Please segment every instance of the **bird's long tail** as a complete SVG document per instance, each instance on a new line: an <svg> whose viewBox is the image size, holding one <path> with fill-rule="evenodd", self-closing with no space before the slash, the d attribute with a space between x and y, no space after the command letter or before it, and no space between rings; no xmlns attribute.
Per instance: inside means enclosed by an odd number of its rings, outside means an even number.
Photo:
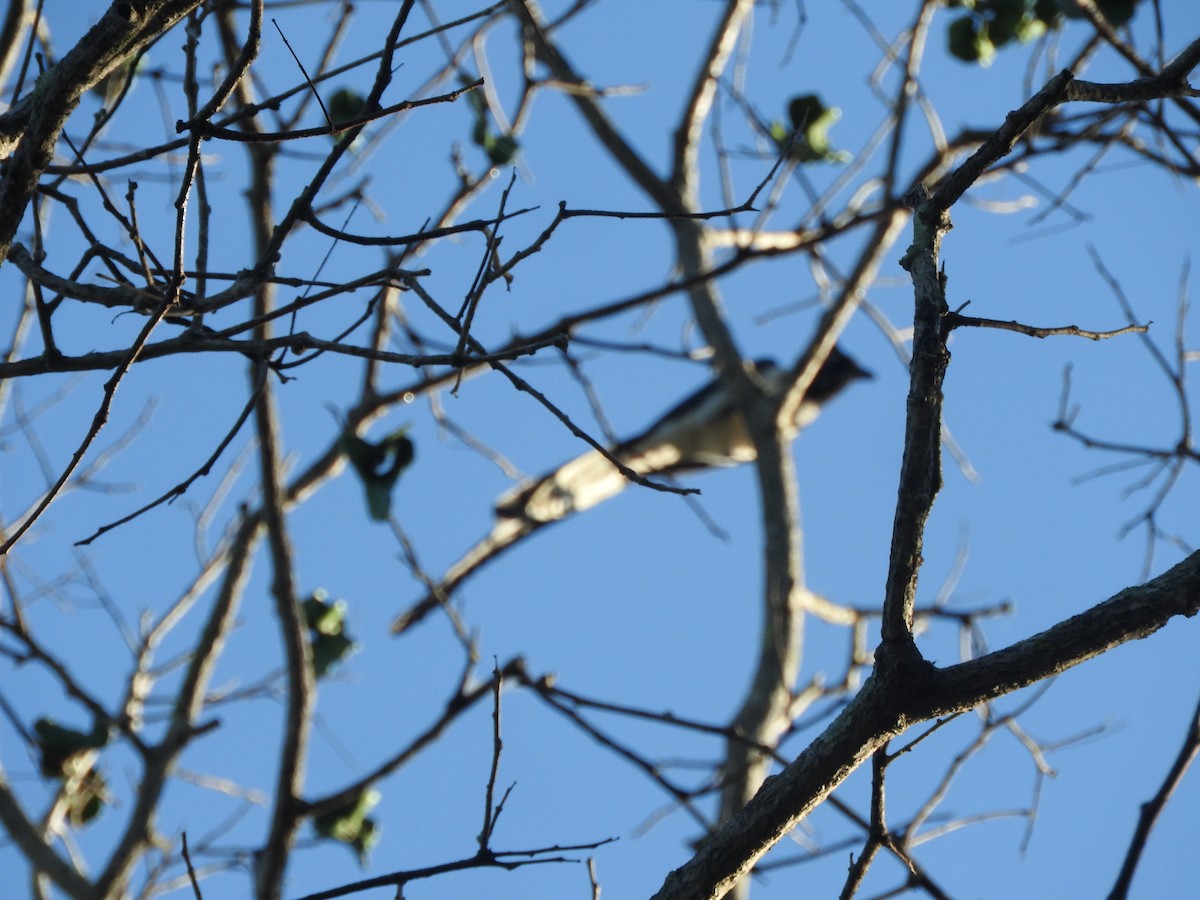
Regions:
<svg viewBox="0 0 1200 900"><path fill-rule="evenodd" d="M449 568L438 583L432 586L427 594L399 615L392 623L391 630L393 634L400 634L414 626L441 605L448 603L450 596L457 587L480 567L547 523L539 523L510 518L497 519L491 532Z"/></svg>
<svg viewBox="0 0 1200 900"><path fill-rule="evenodd" d="M492 531L449 568L438 583L432 586L427 594L394 620L391 631L396 635L411 628L448 600L455 589L479 568L523 539L547 525L592 507L622 491L628 482L618 469L599 452L592 451L570 461L531 484L514 489L500 498L496 505L497 518Z"/></svg>

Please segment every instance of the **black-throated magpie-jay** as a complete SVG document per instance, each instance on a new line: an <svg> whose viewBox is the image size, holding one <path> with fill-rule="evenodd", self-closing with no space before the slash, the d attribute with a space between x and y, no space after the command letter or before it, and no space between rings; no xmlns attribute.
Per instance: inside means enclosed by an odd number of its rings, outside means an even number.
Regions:
<svg viewBox="0 0 1200 900"><path fill-rule="evenodd" d="M757 454L734 399L721 379L715 379L664 414L643 433L611 447L610 453L638 475L674 475L717 467L728 467L755 460ZM581 512L621 492L630 482L603 454L593 450L563 465L529 485L519 487L503 495L496 504L497 517L523 519L541 524L556 521L574 512ZM791 440L818 416L821 406L853 381L872 375L835 346L810 387L786 437ZM787 374L771 359L756 360L755 366L768 390L779 391Z"/></svg>
<svg viewBox="0 0 1200 900"><path fill-rule="evenodd" d="M395 621L392 630L399 633L421 619L477 568L524 537L546 525L592 507L621 492L630 482L600 451L592 450L562 465L546 475L501 495L496 504L496 522L490 534L453 565L425 598ZM613 446L609 453L639 475L675 475L715 467L728 467L755 460L757 454L736 403L723 380L717 378L678 404L642 433ZM835 346L813 380L786 435L789 441L817 417L823 405L855 380L874 377ZM788 373L772 360L756 360L755 367L769 391L783 390Z"/></svg>

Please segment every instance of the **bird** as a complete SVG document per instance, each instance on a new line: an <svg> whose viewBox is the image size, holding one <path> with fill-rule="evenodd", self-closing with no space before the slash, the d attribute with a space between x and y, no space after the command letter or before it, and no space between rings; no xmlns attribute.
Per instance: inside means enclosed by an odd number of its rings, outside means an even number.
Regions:
<svg viewBox="0 0 1200 900"><path fill-rule="evenodd" d="M600 450L590 450L537 479L506 492L495 502L495 521L492 531L446 571L440 582L430 585L430 593L393 622L393 634L406 630L446 600L452 590L487 561L539 529L593 507L623 491L630 481ZM738 401L723 378L717 377L673 407L640 434L612 445L607 452L636 474L670 477L709 469L735 466L756 460L756 450L739 409ZM873 378L872 374L835 345L814 378L792 421L785 427L785 437L790 441L817 418L823 405L856 380ZM766 390L775 395L786 389L789 373L771 359L758 359L753 364Z"/></svg>
<svg viewBox="0 0 1200 900"><path fill-rule="evenodd" d="M615 445L608 452L639 475L675 476L712 468L736 466L756 459L754 445L727 385L718 377L676 405L642 433ZM549 523L586 510L622 491L630 481L602 453L593 449L528 485L519 487L503 495L496 503L497 518L516 518L538 523ZM785 436L790 441L818 416L822 404L856 379L873 377L849 356L835 347L816 376ZM783 387L788 373L772 359L759 359L753 364L767 391L777 394Z"/></svg>

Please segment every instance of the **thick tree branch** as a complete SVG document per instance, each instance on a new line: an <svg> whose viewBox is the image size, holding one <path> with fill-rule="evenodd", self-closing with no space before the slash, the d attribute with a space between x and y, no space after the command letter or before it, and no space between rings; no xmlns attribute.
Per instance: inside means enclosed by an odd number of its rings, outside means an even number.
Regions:
<svg viewBox="0 0 1200 900"><path fill-rule="evenodd" d="M656 899L718 898L878 748L913 724L969 709L1062 672L1129 641L1148 637L1178 615L1193 617L1200 609L1200 555L1199 551L1148 583L1125 589L1099 605L1012 646L965 663L939 670L922 662L903 661L887 674L877 670L838 718L781 773L768 779L755 797L708 842L692 860L668 876Z"/></svg>

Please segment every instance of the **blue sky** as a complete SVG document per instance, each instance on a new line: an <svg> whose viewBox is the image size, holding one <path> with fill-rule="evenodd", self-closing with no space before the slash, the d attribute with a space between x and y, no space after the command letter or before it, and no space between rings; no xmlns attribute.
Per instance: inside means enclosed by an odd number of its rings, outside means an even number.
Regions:
<svg viewBox="0 0 1200 900"><path fill-rule="evenodd" d="M988 646L1006 646L1143 580L1144 532L1119 535L1153 491L1127 492L1142 471L1074 483L1117 457L1084 448L1051 430L1067 365L1081 430L1115 441L1170 445L1179 427L1167 384L1135 335L1102 342L959 330L946 388L946 420L979 478L969 479L951 463L928 530L919 602L930 603L966 553L950 597L954 609L1011 602L1015 614L985 622ZM532 673L555 673L561 687L594 697L722 724L744 693L760 628L761 543L754 472L744 468L690 478L704 508L732 538L716 539L681 499L637 488L577 518L545 530L471 579L460 594L485 662L523 654ZM1042 785L1034 834L1022 855L1023 819L997 818L920 846L916 857L952 896L1096 896L1110 887L1138 812L1173 759L1197 697L1194 623L1182 622L1062 676L1020 722L1047 746L1098 730L1098 734L1047 755L1057 774ZM128 622L165 605L194 577L193 516L218 479L80 550L72 544L173 485L203 461L245 401L243 359L154 361L134 367L98 446L106 446L157 399L149 425L103 474L120 492L79 491L60 499L9 561L25 594L46 594L30 610L35 627L99 696L115 703L130 662L96 596L106 594ZM1036 194L1013 178L978 187L953 212L955 227L943 245L951 302L978 316L1107 330L1126 323L1088 252L1094 246L1161 348L1170 348L1184 261L1196 252L1196 186L1114 152L1070 195L1083 220L1035 208L1001 216L969 201L1013 201ZM347 471L290 515L302 591L320 587L348 601L359 650L321 690L308 787L315 794L352 780L427 726L442 708L463 660L442 619L398 640L386 634L391 617L420 594L389 528L366 521L360 487ZM501 785L514 784L494 845L510 849L620 837L594 854L607 897L648 896L687 855L697 828L642 776L522 690L505 693ZM843 395L796 444L809 584L838 601L871 608L881 597L894 504L908 378L885 335L859 315L842 344L878 376ZM490 710L485 703L463 717L443 740L381 786L383 838L364 871L344 848L327 843L296 854L289 870L289 897L401 868L435 864L474 851L490 757ZM606 0L559 35L563 50L596 83L644 88L606 103L614 120L661 173L672 127L719 4ZM656 286L671 273L670 235L659 222L582 219L571 222L485 301L473 333L490 347L576 311ZM858 154L884 113L866 82L879 53L843 3L810 3L794 54L787 53L797 8L758 13L743 90L765 117L781 117L789 96L814 90L843 111L832 142ZM424 398L378 422L371 435L411 422L418 458L396 488L394 509L426 568L439 573L490 528L492 500L513 483L497 466L441 430ZM544 92L525 135L512 205L538 210L505 226L509 253L543 230L561 199L573 207L644 210L648 203L598 150L567 101ZM406 118L380 150L348 170L344 187L365 173L378 219L360 209L350 230L383 235L415 231L453 183L447 144L468 141L471 116L460 102ZM452 420L533 476L583 451L577 438L500 378L480 377L437 401ZM790 257L749 266L719 285L746 355L795 358L815 326L812 308L769 316L817 295L806 259ZM945 58L943 21L935 23L921 81L948 131L994 127L1023 100L1030 48L1009 49L986 71ZM634 433L707 377L706 368L640 354L591 351L575 346L618 434ZM183 758L187 771L269 792L282 705L266 698L218 708L222 727ZM327 405L350 406L362 374L354 360L325 356L278 389L286 437L299 471L338 435ZM966 768L943 807L951 817L1022 808L1032 801L1034 766L1013 735L1000 731ZM1192 854L1200 824L1200 795L1193 775L1166 811L1140 869L1134 896L1185 897L1200 875ZM587 897L585 869L572 864L458 874L411 887L408 897ZM214 686L232 690L259 682L280 664L262 559ZM30 409L56 388L67 393L37 424L53 470L65 463L98 402L103 374L34 380L15 386ZM888 784L892 823L903 822L979 726L966 715L894 768ZM240 190L246 163L237 146L206 143L221 232L216 267L230 272L248 263ZM718 742L643 722L599 719L687 784L721 751ZM680 297L584 330L584 337L681 349L699 341ZM169 794L159 828L195 837L226 823L239 801L182 780ZM0 690L28 722L43 714L82 724L45 671L4 664ZM424 284L451 307L468 287L481 250L474 236L433 247ZM771 873L754 896L836 896L850 848L829 859ZM33 448L6 429L0 485L9 522L43 486ZM144 82L109 141L165 139L182 107L169 83L170 114ZM546 352L520 370L581 424L600 434L572 377ZM120 345L141 323L79 312L61 337L68 353ZM911 289L896 261L909 240L905 232L868 297L902 330L911 318ZM282 7L272 13L303 61L315 60L328 25L312 9ZM843 668L848 634L817 622L810 627L803 678ZM6 719L0 729L7 775L34 809L43 788ZM1195 473L1187 473L1163 508L1162 526L1194 542ZM1200 33L1200 10L1189 0L1163 2L1168 57ZM139 172L139 215L166 230L176 182L147 175ZM260 66L268 90L293 85L297 73L274 28L267 27ZM342 298L341 307L308 310L296 327L327 337L357 314L366 298ZM342 56L375 46L392 6L364 3ZM515 89L510 25L489 36L489 58L502 100ZM307 231L282 258L280 273L308 277L330 242ZM832 810L818 810L796 840L827 847L856 832ZM1092 151L1033 162L1027 174L1058 192ZM432 47L406 57L388 96L398 101L423 82ZM919 645L938 664L959 659L954 626L934 623ZM309 176L326 148L323 137L290 150L281 181ZM379 265L370 252L337 246L322 277L336 278ZM218 845L227 848L259 841L268 811L252 806ZM219 508L210 542L253 489L253 456ZM909 19L914 4L862 4L889 38ZM49 235L64 242L46 266L66 269L80 249L59 210ZM771 164L750 154L733 162L738 191L747 191ZM1103 51L1086 77L1114 81L1133 77L1125 64ZM914 125L903 157L909 173L929 154L929 134ZM245 896L249 881L234 873L210 881L206 897ZM836 795L865 812L870 782L860 771ZM84 25L51 10L56 47L63 52ZM103 822L78 836L83 851L98 855L114 834ZM790 183L777 222L790 223L805 209L802 190ZM111 781L120 785L135 761L116 748L104 760ZM160 661L186 652L198 618L167 640ZM846 268L861 248L861 237L830 245L830 260ZM732 146L751 147L731 105L721 109ZM505 174L463 217L493 214ZM883 859L866 887L869 896L902 875ZM448 340L406 295L406 310L424 333ZM1150 569L1156 575L1181 555L1159 543ZM721 206L711 156L704 173L706 201ZM94 577L48 586L85 559ZM1083 39L1076 25L1062 36L1061 66ZM820 188L840 174L833 166L804 169ZM1134 23L1140 47L1152 45L1150 12ZM399 366L382 378L387 390L414 380ZM150 55L167 66L177 34ZM0 844L0 870L16 865L14 848ZM438 4L447 19L476 6ZM16 272L4 266L0 284L16 291ZM1195 319L1186 323L1188 347L1198 345ZM813 730L784 745L794 756ZM345 81L364 89L366 71Z"/></svg>

